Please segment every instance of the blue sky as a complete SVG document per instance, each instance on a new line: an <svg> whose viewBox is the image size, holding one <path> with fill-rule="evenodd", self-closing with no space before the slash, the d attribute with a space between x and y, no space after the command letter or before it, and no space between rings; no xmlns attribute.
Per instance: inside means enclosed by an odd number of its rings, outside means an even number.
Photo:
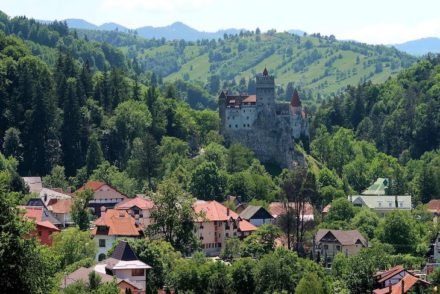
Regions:
<svg viewBox="0 0 440 294"><path fill-rule="evenodd" d="M51 19L81 18L96 24L108 22L116 22L130 28L134 28L147 25L162 26L181 21L199 30L210 31L234 27L254 30L257 26L263 30L274 28L280 31L291 29L300 29L310 33L317 32L328 35L333 34L340 39L352 39L375 44L386 43L396 43L429 36L440 37L440 0L371 0L367 1L351 0L233 0L45 0L0 0L0 9L11 16L23 15L39 19Z"/></svg>

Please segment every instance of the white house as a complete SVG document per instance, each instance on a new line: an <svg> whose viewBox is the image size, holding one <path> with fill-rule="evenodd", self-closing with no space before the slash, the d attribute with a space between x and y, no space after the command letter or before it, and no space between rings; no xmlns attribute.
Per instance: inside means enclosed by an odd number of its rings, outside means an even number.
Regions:
<svg viewBox="0 0 440 294"><path fill-rule="evenodd" d="M106 256L108 251L112 246L114 241L119 237L132 238L138 238L143 235L143 231L142 227L138 225L133 217L123 210L108 209L101 212L101 217L94 222L95 227L92 230L93 239L97 242L98 247L97 260L103 260Z"/></svg>

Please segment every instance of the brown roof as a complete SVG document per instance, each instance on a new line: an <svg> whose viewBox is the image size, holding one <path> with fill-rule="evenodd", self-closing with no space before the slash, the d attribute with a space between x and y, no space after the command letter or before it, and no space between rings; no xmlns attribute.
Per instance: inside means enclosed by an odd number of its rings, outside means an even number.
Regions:
<svg viewBox="0 0 440 294"><path fill-rule="evenodd" d="M375 278L379 284L385 281L396 274L399 273L405 269L400 265L398 265L396 266L389 269L390 270L383 271L376 273Z"/></svg>
<svg viewBox="0 0 440 294"><path fill-rule="evenodd" d="M318 244L320 242L322 238L329 234L333 235L338 241L341 245L351 245L356 244L359 240L364 246L368 246L365 238L360 234L358 230L337 230L323 229L319 229L315 236L315 240Z"/></svg>
<svg viewBox="0 0 440 294"><path fill-rule="evenodd" d="M243 100L243 103L256 103L256 95L251 95L249 96Z"/></svg>
<svg viewBox="0 0 440 294"><path fill-rule="evenodd" d="M275 218L280 215L281 215L287 212L284 206L284 203L280 202L273 202L269 204L269 211ZM304 206L304 215L312 215L314 214L314 210L313 206L309 203L305 203ZM295 202L289 202L288 206L292 208L295 208Z"/></svg>
<svg viewBox="0 0 440 294"><path fill-rule="evenodd" d="M103 226L108 228L107 235L128 236L140 236L142 231L140 227L136 225L135 219L129 215L126 211L122 210L108 209L102 216L93 223L97 226ZM92 231L92 235L98 235L96 226Z"/></svg>
<svg viewBox="0 0 440 294"><path fill-rule="evenodd" d="M94 267L87 268L83 267L80 267L79 269L71 273L64 278L61 282L61 287L64 288L75 282L82 281L87 283L89 280L89 275L93 270L94 272ZM95 271L95 273L101 277L101 281L102 283L111 282L113 281L113 276L101 273Z"/></svg>
<svg viewBox="0 0 440 294"><path fill-rule="evenodd" d="M48 210L52 211L53 213L62 214L66 214L71 212L71 210L73 203L72 199L51 199L48 204Z"/></svg>
<svg viewBox="0 0 440 294"><path fill-rule="evenodd" d="M440 199L431 199L427 204L427 210L432 213L440 213Z"/></svg>
<svg viewBox="0 0 440 294"><path fill-rule="evenodd" d="M97 181L92 181L85 184L85 185L78 189L78 191L86 189L90 189L94 191L98 190L100 188L104 185L106 185L106 183Z"/></svg>

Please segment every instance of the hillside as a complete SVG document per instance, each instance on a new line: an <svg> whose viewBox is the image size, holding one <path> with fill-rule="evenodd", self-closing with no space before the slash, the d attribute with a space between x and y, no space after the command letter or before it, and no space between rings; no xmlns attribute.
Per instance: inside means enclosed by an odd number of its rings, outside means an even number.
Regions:
<svg viewBox="0 0 440 294"><path fill-rule="evenodd" d="M328 37L318 35L300 36L294 34L269 32L262 34L244 32L238 35L227 35L225 39L215 40L203 40L195 42L155 40L145 40L137 36L112 32L92 31L80 30L79 35L93 40L109 42L123 50L131 58L135 58L142 66L144 70L153 71L161 75L165 81L174 81L179 79L215 83L207 87L213 95L223 86L238 91L249 91L248 81L265 67L274 75L279 86L278 98L282 99L290 95L287 85L292 81L294 87L301 88L306 99L310 97L319 95L323 97L336 93L347 86L370 80L376 83L382 82L415 62L416 58L392 48L364 44L355 42L339 41L332 36Z"/></svg>

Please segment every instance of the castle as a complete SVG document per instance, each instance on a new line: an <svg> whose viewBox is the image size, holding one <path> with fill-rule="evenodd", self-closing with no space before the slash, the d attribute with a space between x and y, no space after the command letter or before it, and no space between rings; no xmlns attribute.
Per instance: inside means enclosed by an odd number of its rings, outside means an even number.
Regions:
<svg viewBox="0 0 440 294"><path fill-rule="evenodd" d="M239 143L253 150L260 161L277 163L280 167L289 168L293 166L294 162L299 162L299 164L304 164L304 158L294 148L295 140L305 139L308 140L309 135L307 117L306 113L302 108L300 99L297 91L295 90L290 103L275 103L275 81L274 76L270 75L265 67L262 74L256 75L256 95L229 95L227 91L222 91L219 97L219 113L221 122L220 131L225 138L227 144L235 143Z"/></svg>

